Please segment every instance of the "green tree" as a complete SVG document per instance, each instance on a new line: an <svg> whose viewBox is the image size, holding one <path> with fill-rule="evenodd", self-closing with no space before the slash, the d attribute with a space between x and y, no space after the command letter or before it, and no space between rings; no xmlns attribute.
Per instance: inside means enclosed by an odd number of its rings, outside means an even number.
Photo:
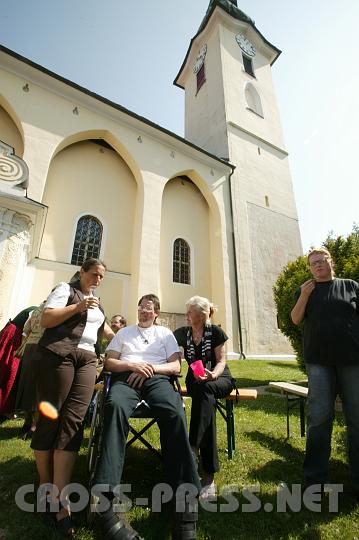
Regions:
<svg viewBox="0 0 359 540"><path fill-rule="evenodd" d="M294 325L290 317L290 313L294 305L294 293L301 285L305 281L311 278L306 257L302 256L297 258L294 262L289 262L285 267L279 276L273 288L274 294L274 298L277 310L279 326L281 331L289 340L294 351L297 356L297 360L300 367L304 372L304 363L302 347L302 333L301 326Z"/></svg>
<svg viewBox="0 0 359 540"><path fill-rule="evenodd" d="M279 325L282 332L289 340L293 349L297 356L297 360L300 368L305 372L302 344L302 325L297 326L293 324L290 317L290 313L294 304L294 293L299 288L302 283L311 277L308 266L307 260L307 256L302 256L286 265L279 276L273 288L275 302L277 309ZM334 237L331 232L322 245L330 252L335 265L335 273L337 277L353 279L359 283L359 225L354 224L352 232L345 238L342 236Z"/></svg>

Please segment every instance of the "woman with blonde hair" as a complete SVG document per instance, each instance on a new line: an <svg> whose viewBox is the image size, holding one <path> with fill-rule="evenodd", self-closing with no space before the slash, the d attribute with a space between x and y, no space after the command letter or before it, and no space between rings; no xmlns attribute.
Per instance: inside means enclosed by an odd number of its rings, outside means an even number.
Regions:
<svg viewBox="0 0 359 540"><path fill-rule="evenodd" d="M199 296L194 296L186 302L186 317L188 325L177 329L174 333L179 345L183 347L185 357L189 365L186 381L187 390L192 399L189 439L194 453L201 456L203 475L201 480L202 488L199 498L208 499L216 497L216 487L214 481L214 473L219 470L219 463L216 438L216 416L215 405L216 399L226 397L234 387L234 381L225 360L225 342L229 339L224 331L218 326L211 323L210 319L214 312L214 305L206 298Z"/></svg>

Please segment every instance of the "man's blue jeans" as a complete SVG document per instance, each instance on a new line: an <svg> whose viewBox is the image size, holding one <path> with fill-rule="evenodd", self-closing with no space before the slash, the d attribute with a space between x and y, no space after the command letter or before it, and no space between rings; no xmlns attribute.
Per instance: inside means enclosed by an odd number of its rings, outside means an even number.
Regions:
<svg viewBox="0 0 359 540"><path fill-rule="evenodd" d="M337 393L341 396L347 427L348 455L351 474L352 485L355 490L359 490L359 358L357 365L341 366L325 366L317 364L305 364L308 376L308 410L306 452L304 463L304 475L307 483L326 483L328 479L328 468L331 449L331 440L333 423L335 412L335 401Z"/></svg>

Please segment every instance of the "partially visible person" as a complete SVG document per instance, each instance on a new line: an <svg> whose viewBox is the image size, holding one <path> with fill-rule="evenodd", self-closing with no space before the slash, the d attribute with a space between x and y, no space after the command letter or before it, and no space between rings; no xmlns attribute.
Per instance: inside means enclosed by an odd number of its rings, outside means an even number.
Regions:
<svg viewBox="0 0 359 540"><path fill-rule="evenodd" d="M21 429L21 433L25 439L31 438L36 428L36 424L38 415L37 408L36 385L36 367L38 346L37 345L43 333L44 329L41 325L41 321L42 313L45 303L44 301L39 307L34 309L31 313L23 328L23 341L16 354L21 360L19 369L20 373L19 378L16 395L15 412L25 413L24 424Z"/></svg>
<svg viewBox="0 0 359 540"><path fill-rule="evenodd" d="M126 441L129 429L129 419L139 403L143 400L148 404L159 426L162 454L168 480L174 494L178 494L177 490L182 486L193 485L193 491L197 493L200 486L195 464L188 439L186 420L180 394L175 389L171 381L171 377L178 375L181 371L179 349L173 334L168 328L154 324L160 312L160 302L155 294L146 294L138 301L138 324L129 326L118 332L107 348L107 356L104 369L111 372L111 385L105 407L102 443L92 485L108 486L103 495L112 503L116 486L120 486L125 456ZM196 540L197 512L187 506L183 512L176 504L174 535L175 540ZM114 538L112 531L121 531L117 538L132 540L139 538L138 534L128 530L111 505L109 509L98 516L103 537L107 539ZM179 502L174 495L174 503Z"/></svg>
<svg viewBox="0 0 359 540"><path fill-rule="evenodd" d="M211 324L210 319L214 312L214 306L208 299L200 296L194 296L186 302L186 315L188 326L178 328L174 333L178 343L183 348L185 358L189 365L186 381L187 390L192 399L189 439L194 453L200 456L202 464L203 476L201 480L202 488L200 495L200 499L210 499L216 497L216 487L214 481L214 473L219 470L219 462L217 445L215 400L227 396L234 387L234 381L225 360L225 343L229 338L219 326ZM197 375L193 368L196 361L204 368L203 375Z"/></svg>
<svg viewBox="0 0 359 540"><path fill-rule="evenodd" d="M114 335L109 326L105 324L105 315L97 297L93 293L94 288L98 287L104 278L106 266L100 259L89 258L81 266L79 280L68 283L61 282L50 294L44 306L41 323L45 330L38 344L37 385L39 402L50 402L58 412L58 419L52 419L40 414L32 440L31 446L34 450L41 485L45 491L47 483L52 485L51 492L45 494L58 511L48 516L53 516L53 521L58 531L68 536L72 536L74 531L69 502L62 491L70 482L77 453L81 445L83 429L83 422L93 391L96 374L96 357L94 346L102 334L109 339Z"/></svg>
<svg viewBox="0 0 359 540"><path fill-rule="evenodd" d="M110 326L112 330L115 334L121 329L127 326L127 322L125 318L122 315L118 314L117 315L113 315L113 317L111 319Z"/></svg>
<svg viewBox="0 0 359 540"><path fill-rule="evenodd" d="M0 333L0 422L12 417L14 410L16 391L15 383L20 361L15 353L21 344L23 328L30 312L34 310L37 306L30 306L19 313L14 319L10 319Z"/></svg>
<svg viewBox="0 0 359 540"><path fill-rule="evenodd" d="M336 278L334 274L334 265L328 249L312 249L308 255L309 268L313 278L304 282L295 293L295 304L291 312L292 322L298 326L304 320L303 335L303 350L308 378L308 411L306 449L304 464L305 485L318 485L318 489L322 489L324 484L328 481L328 471L331 448L331 440L335 408L335 401L337 393L341 396L347 427L348 452L352 486L356 497L359 501L359 313L359 284L353 280Z"/></svg>

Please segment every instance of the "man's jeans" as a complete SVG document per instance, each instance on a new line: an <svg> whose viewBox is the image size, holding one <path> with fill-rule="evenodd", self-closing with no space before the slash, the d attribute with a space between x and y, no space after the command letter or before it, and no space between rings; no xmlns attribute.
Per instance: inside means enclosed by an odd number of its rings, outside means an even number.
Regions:
<svg viewBox="0 0 359 540"><path fill-rule="evenodd" d="M357 365L341 366L325 366L317 364L306 364L309 390L308 397L308 408L306 454L304 462L304 475L307 483L324 483L328 481L328 469L331 447L331 439L334 416L335 401L337 393L341 396L347 427L348 453L352 484L354 490L359 490L359 362Z"/></svg>

